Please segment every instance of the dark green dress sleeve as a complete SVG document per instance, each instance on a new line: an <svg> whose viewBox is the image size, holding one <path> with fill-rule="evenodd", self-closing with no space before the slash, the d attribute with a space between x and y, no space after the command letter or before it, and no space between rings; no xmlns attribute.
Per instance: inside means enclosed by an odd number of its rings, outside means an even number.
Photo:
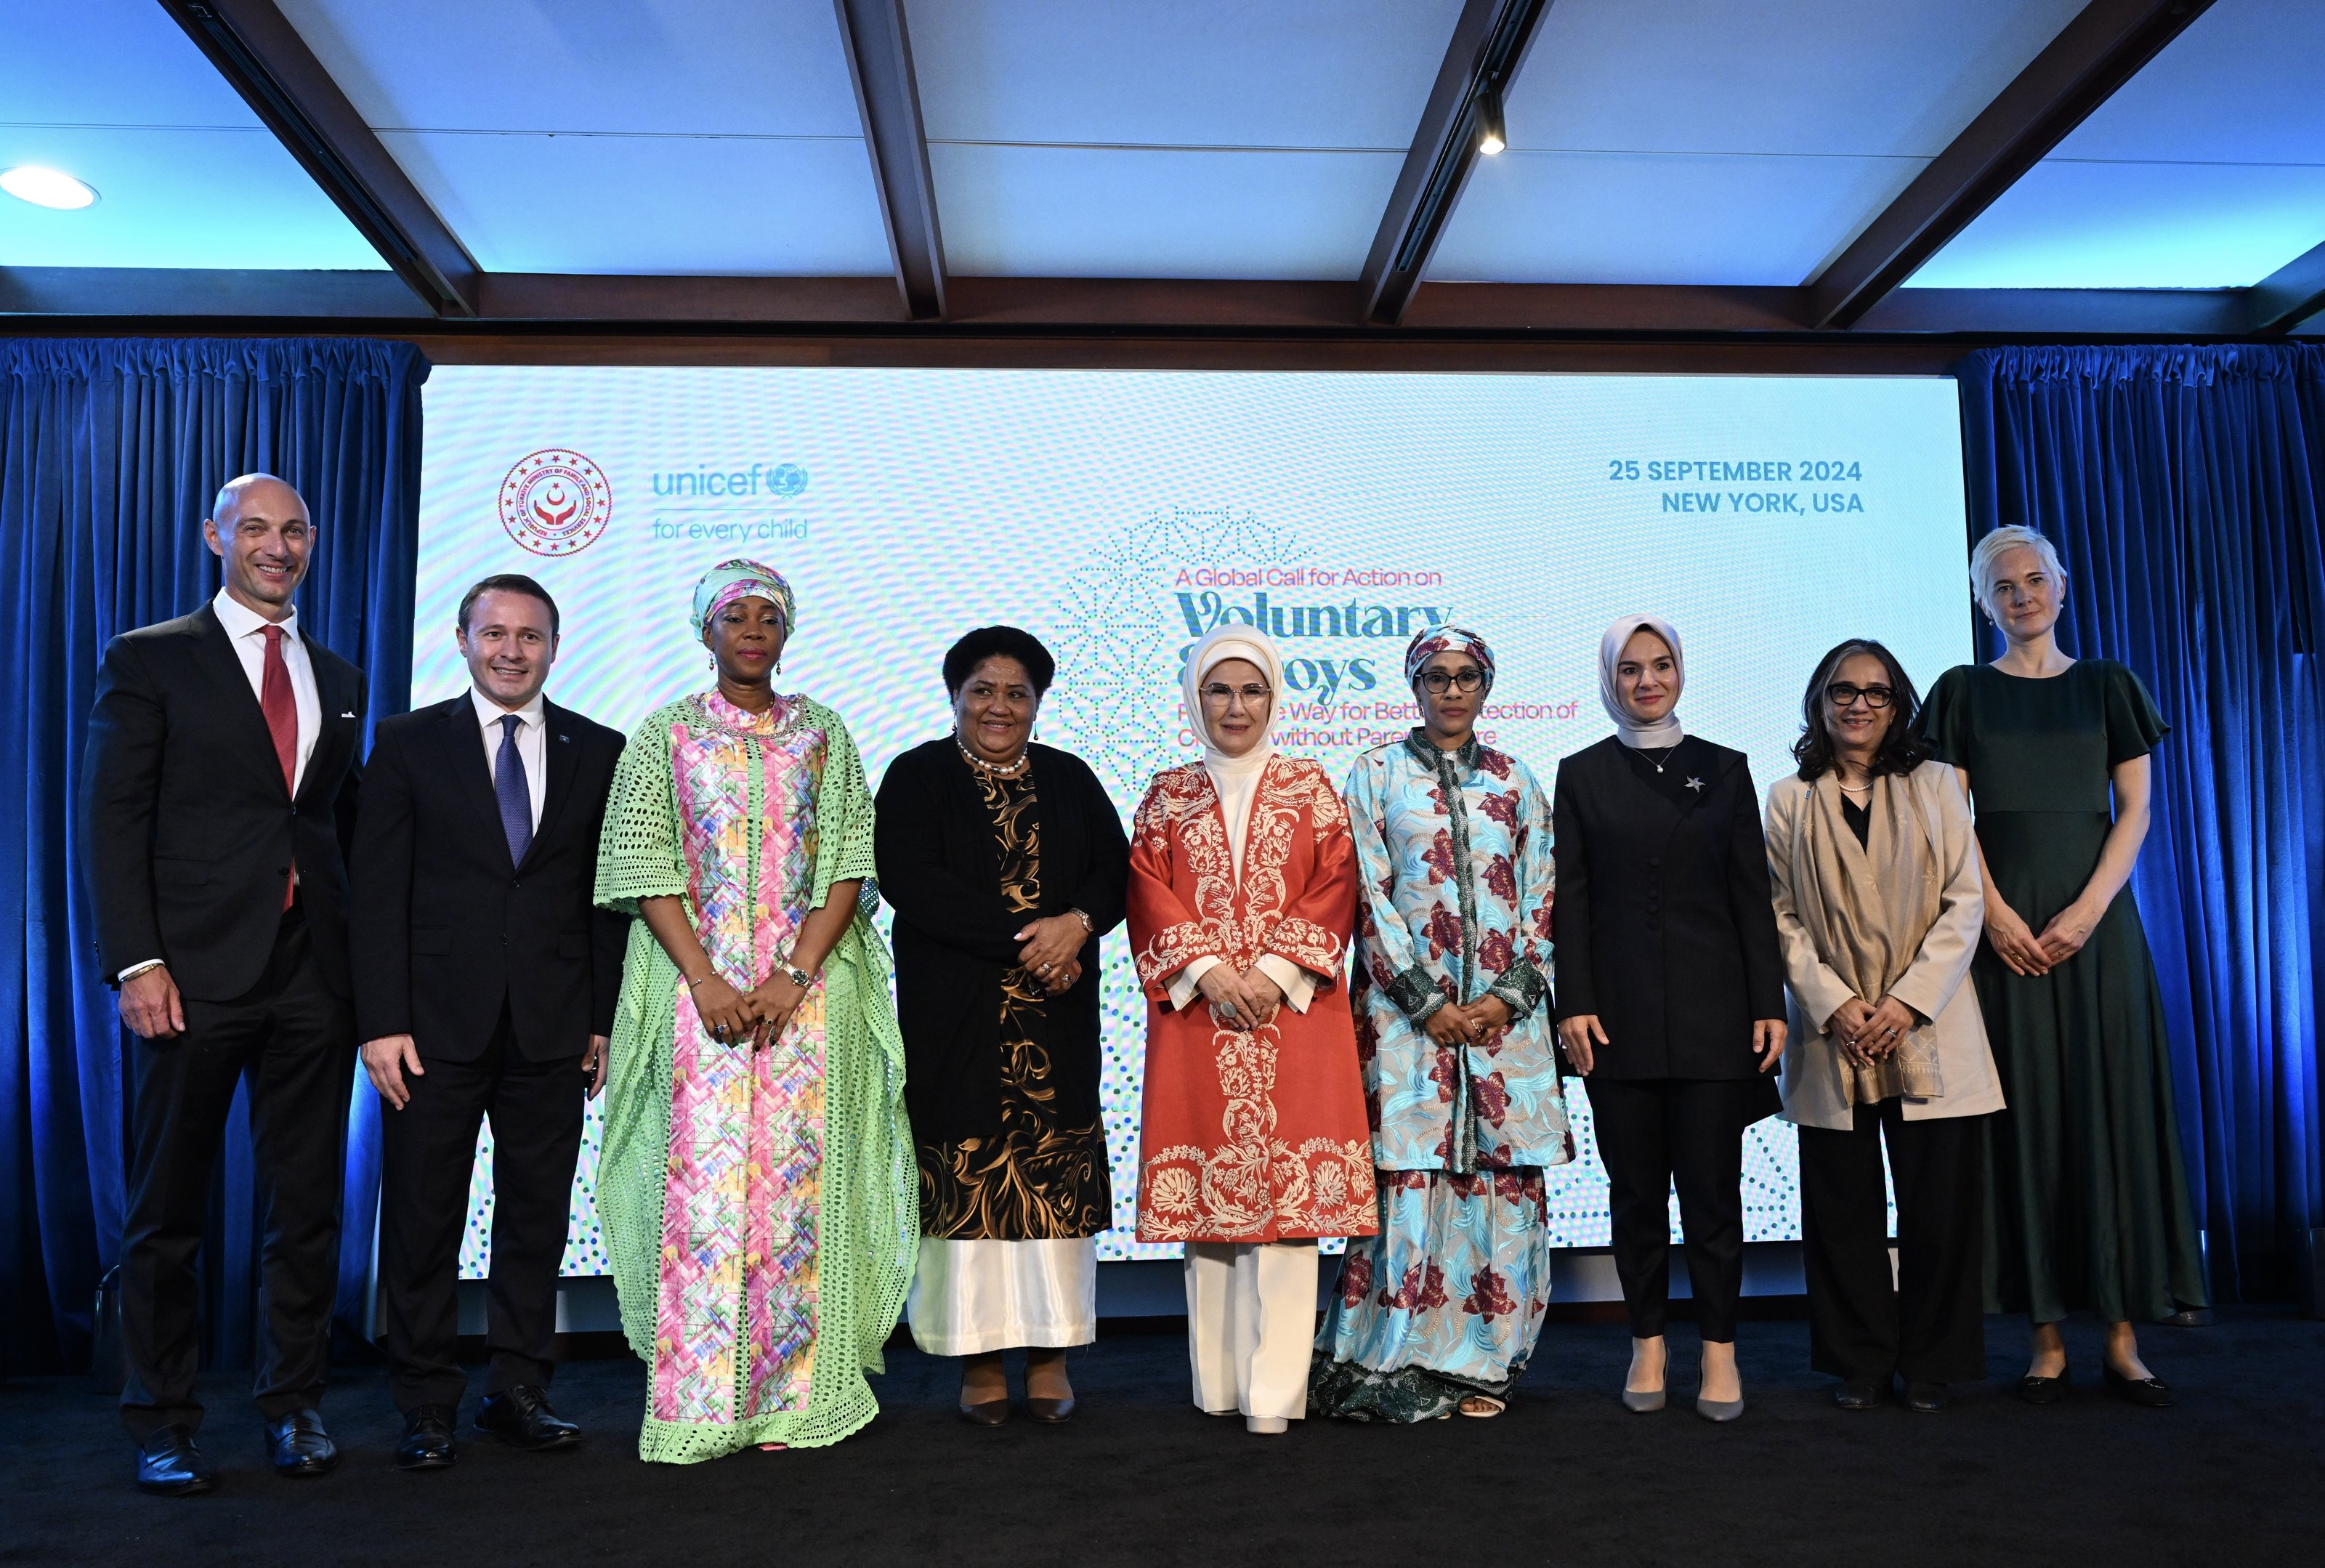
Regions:
<svg viewBox="0 0 2325 1568"><path fill-rule="evenodd" d="M1936 759L1959 767L1968 766L1968 666L1957 666L1945 672L1932 687L1915 723L1918 732L1930 746Z"/></svg>
<svg viewBox="0 0 2325 1568"><path fill-rule="evenodd" d="M2105 666L2105 710L2108 766L2112 767L2148 754L2171 730L2144 683L2135 673L2124 665L2109 661Z"/></svg>

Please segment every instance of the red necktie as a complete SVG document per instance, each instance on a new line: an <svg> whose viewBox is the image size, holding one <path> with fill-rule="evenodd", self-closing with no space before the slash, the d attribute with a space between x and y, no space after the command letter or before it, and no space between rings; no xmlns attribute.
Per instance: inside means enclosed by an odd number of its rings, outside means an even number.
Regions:
<svg viewBox="0 0 2325 1568"><path fill-rule="evenodd" d="M298 733L296 705L282 647L283 634L282 626L270 625L263 628L265 639L260 702L283 773L286 791L295 793ZM292 906L296 874L284 886L283 908Z"/></svg>

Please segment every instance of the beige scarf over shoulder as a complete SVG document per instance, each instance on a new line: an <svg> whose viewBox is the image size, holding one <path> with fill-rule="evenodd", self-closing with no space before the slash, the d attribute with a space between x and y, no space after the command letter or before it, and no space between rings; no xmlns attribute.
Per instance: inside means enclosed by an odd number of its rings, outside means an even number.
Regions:
<svg viewBox="0 0 2325 1568"><path fill-rule="evenodd" d="M1799 914L1823 960L1868 1005L1876 1005L1910 968L1941 909L1942 888L1932 826L1923 820L1909 777L1885 773L1874 782L1867 843L1861 847L1842 814L1839 776L1829 774L1811 783L1793 843L1792 877ZM1836 1053L1849 1104L1870 1104L1895 1095L1922 1099L1941 1098L1944 1092L1935 1030L1925 1024L1913 1030L1891 1055L1872 1066L1852 1062L1829 1035L1815 1044Z"/></svg>

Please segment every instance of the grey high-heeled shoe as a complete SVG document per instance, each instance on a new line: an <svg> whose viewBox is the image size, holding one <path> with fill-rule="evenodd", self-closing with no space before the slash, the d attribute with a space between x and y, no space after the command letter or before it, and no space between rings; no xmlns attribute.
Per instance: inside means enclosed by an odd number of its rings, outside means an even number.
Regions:
<svg viewBox="0 0 2325 1568"><path fill-rule="evenodd" d="M1644 1414L1658 1412L1663 1409L1667 1404L1666 1390L1660 1388L1650 1390L1633 1390L1626 1387L1621 1393L1622 1402L1626 1409L1634 1413Z"/></svg>
<svg viewBox="0 0 2325 1568"><path fill-rule="evenodd" d="M1696 1402L1696 1410L1700 1417L1715 1423L1726 1423L1738 1418L1745 1409L1745 1401L1741 1397L1728 1401L1712 1400L1700 1396Z"/></svg>

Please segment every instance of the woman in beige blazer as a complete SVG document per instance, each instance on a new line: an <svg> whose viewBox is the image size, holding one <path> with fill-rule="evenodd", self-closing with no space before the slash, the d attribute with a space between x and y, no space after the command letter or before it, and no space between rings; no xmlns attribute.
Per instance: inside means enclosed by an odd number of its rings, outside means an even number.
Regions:
<svg viewBox="0 0 2325 1568"><path fill-rule="evenodd" d="M1974 988L1965 983L1983 924L1983 891L1971 815L1954 769L1933 760L1911 731L1919 698L1897 660L1878 642L1851 639L1824 655L1805 694L1798 771L1770 787L1765 831L1796 1044L1783 1059L1783 1116L1799 1126L1803 1240L1814 1368L1843 1379L1834 1397L1842 1409L1873 1409L1901 1377L1910 1408L1931 1413L1946 1405L1946 1385L1983 1378L1984 1118L2004 1103ZM1881 1152L1885 1137L1896 1188L1898 1260L1893 1284Z"/></svg>

